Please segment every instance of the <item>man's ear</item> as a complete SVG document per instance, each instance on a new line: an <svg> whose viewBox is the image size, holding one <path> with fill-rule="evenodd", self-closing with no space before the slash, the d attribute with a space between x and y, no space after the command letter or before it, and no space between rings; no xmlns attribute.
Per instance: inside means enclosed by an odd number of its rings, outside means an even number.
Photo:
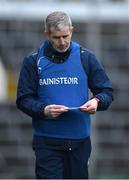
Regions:
<svg viewBox="0 0 129 180"><path fill-rule="evenodd" d="M48 31L44 31L44 35L48 38L49 38L49 32Z"/></svg>
<svg viewBox="0 0 129 180"><path fill-rule="evenodd" d="M70 29L71 33L71 37L72 36L74 29L73 25Z"/></svg>
<svg viewBox="0 0 129 180"><path fill-rule="evenodd" d="M74 31L74 27L72 26L71 28L71 32L73 32Z"/></svg>

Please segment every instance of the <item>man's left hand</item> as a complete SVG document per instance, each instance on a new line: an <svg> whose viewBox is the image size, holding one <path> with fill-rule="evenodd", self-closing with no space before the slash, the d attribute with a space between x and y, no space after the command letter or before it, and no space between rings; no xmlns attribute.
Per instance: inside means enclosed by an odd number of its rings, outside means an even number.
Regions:
<svg viewBox="0 0 129 180"><path fill-rule="evenodd" d="M97 110L99 100L95 98L94 98L90 100L81 106L80 105L80 110L89 114L95 114Z"/></svg>

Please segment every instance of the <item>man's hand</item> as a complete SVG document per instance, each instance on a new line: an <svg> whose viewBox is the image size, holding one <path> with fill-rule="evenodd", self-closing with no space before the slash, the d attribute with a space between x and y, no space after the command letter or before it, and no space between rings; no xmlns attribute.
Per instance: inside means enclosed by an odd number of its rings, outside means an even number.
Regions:
<svg viewBox="0 0 129 180"><path fill-rule="evenodd" d="M47 105L44 109L44 113L46 117L48 117L55 118L59 116L63 113L68 111L68 108L65 106L61 105L57 105L53 104L54 105Z"/></svg>
<svg viewBox="0 0 129 180"><path fill-rule="evenodd" d="M95 114L95 113L97 110L99 100L96 98L94 98L90 100L84 104L85 105L80 106L80 110L89 114Z"/></svg>

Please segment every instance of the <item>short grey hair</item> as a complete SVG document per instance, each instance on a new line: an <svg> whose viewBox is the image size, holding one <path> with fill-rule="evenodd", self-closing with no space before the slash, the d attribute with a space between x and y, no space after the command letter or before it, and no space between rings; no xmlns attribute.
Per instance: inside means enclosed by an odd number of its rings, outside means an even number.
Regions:
<svg viewBox="0 0 129 180"><path fill-rule="evenodd" d="M63 27L68 26L71 28L72 26L72 22L70 16L64 12L60 11L57 11L53 12L46 17L45 24L45 31L50 31L50 28L53 27L58 30L61 30Z"/></svg>

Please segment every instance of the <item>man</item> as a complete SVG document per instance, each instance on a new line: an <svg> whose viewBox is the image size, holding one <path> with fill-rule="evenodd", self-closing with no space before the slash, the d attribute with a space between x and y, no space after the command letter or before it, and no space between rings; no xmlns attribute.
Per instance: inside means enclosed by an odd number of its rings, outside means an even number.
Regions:
<svg viewBox="0 0 129 180"><path fill-rule="evenodd" d="M88 179L88 161L91 153L90 130L90 114L95 114L97 110L106 110L113 100L112 87L110 81L96 57L93 53L86 49L80 47L78 43L71 41L73 29L72 23L70 18L65 12L53 12L47 16L45 23L45 34L47 39L38 49L36 53L33 53L25 57L21 70L19 80L17 94L17 107L32 117L33 133L34 137L33 142L33 147L36 157L36 165L35 170L36 174L36 178L59 179L65 178L74 179ZM89 100L88 93L89 88L93 95Z"/></svg>

